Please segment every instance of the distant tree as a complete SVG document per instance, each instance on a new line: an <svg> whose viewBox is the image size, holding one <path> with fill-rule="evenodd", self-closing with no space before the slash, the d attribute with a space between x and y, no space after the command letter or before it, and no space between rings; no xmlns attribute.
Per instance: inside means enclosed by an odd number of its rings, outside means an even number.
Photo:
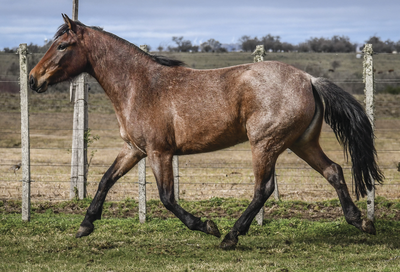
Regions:
<svg viewBox="0 0 400 272"><path fill-rule="evenodd" d="M161 45L160 44L157 48L158 51L161 52L163 51L164 47Z"/></svg>
<svg viewBox="0 0 400 272"><path fill-rule="evenodd" d="M267 35L261 38L261 43L263 44L266 51L272 50L274 52L281 51L282 49L282 44L280 41L280 36L273 36L270 34Z"/></svg>
<svg viewBox="0 0 400 272"><path fill-rule="evenodd" d="M201 44L200 46L200 50L203 52L226 52L226 49L221 47L222 45L220 42L214 39L209 39L208 41Z"/></svg>
<svg viewBox="0 0 400 272"><path fill-rule="evenodd" d="M169 51L185 52L194 51L193 49L195 49L192 45L191 41L189 40L183 40L183 36L179 37L174 36L172 39L177 45L177 47L168 47ZM197 48L198 50L198 47Z"/></svg>
<svg viewBox="0 0 400 272"><path fill-rule="evenodd" d="M207 42L210 46L213 52L217 52L221 47L221 43L218 41L214 39L209 39Z"/></svg>
<svg viewBox="0 0 400 272"><path fill-rule="evenodd" d="M355 44L351 43L348 37L344 36L333 36L332 38L328 39L321 37L323 38L311 38L305 42L308 44L309 50L309 51L318 52L354 52L355 50ZM303 47L302 49L304 50L307 48Z"/></svg>
<svg viewBox="0 0 400 272"><path fill-rule="evenodd" d="M261 45L263 43L256 37L253 38L253 40L250 36L244 35L239 39L239 43L241 43L242 50L248 52L253 52L255 49L257 45Z"/></svg>
<svg viewBox="0 0 400 272"><path fill-rule="evenodd" d="M400 53L400 40L394 44L394 49L399 53Z"/></svg>
<svg viewBox="0 0 400 272"><path fill-rule="evenodd" d="M325 51L329 48L328 47L326 40L323 38L318 38L314 37L316 38L310 38L307 42L309 46L310 51L317 52L327 52Z"/></svg>
<svg viewBox="0 0 400 272"><path fill-rule="evenodd" d="M356 48L356 45L350 42L350 41L349 37L345 36L334 36L331 38L332 50L331 52L343 52L345 53L354 52Z"/></svg>
<svg viewBox="0 0 400 272"><path fill-rule="evenodd" d="M179 37L173 36L172 39L177 45L178 48L182 46L183 38L184 38L183 36Z"/></svg>
<svg viewBox="0 0 400 272"><path fill-rule="evenodd" d="M310 48L309 43L305 42L299 44L297 49L299 53L300 52L307 52L311 51Z"/></svg>
<svg viewBox="0 0 400 272"><path fill-rule="evenodd" d="M211 46L206 42L202 42L204 43L200 44L200 48L201 52L211 52L212 50Z"/></svg>
<svg viewBox="0 0 400 272"><path fill-rule="evenodd" d="M178 48L176 47L168 46L167 49L169 52L178 52Z"/></svg>
<svg viewBox="0 0 400 272"><path fill-rule="evenodd" d="M297 47L289 43L285 42L284 41L281 45L281 51L288 52L296 50Z"/></svg>
<svg viewBox="0 0 400 272"><path fill-rule="evenodd" d="M274 36L270 34L268 34L260 39L256 37L252 38L249 36L245 35L240 38L239 41L241 44L242 49L245 51L249 51L253 52L255 49L257 45L264 45L265 50L268 51L270 50L274 52L286 51L291 51L296 50L297 47L289 43L280 41L280 36Z"/></svg>
<svg viewBox="0 0 400 272"><path fill-rule="evenodd" d="M11 48L8 47L4 48L3 52L4 50L4 53L15 53L17 49L18 48Z"/></svg>
<svg viewBox="0 0 400 272"><path fill-rule="evenodd" d="M367 44L372 44L373 51L379 53L392 53L392 52L396 47L396 45L392 40L382 41L380 37L374 36L373 36L369 38L370 39L364 42ZM398 44L400 42L399 40ZM363 48L362 46L361 49Z"/></svg>

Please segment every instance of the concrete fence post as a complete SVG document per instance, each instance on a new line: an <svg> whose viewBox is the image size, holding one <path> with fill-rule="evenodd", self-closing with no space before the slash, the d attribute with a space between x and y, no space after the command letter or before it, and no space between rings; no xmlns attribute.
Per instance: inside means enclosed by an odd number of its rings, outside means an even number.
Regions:
<svg viewBox="0 0 400 272"><path fill-rule="evenodd" d="M138 189L139 197L138 201L139 207L138 206L139 219L140 223L145 223L146 219L146 215L147 211L146 206L146 158L145 158L138 162Z"/></svg>
<svg viewBox="0 0 400 272"><path fill-rule="evenodd" d="M174 194L175 200L178 204L179 200L179 160L178 156L173 156L172 166L173 166L174 184Z"/></svg>
<svg viewBox="0 0 400 272"><path fill-rule="evenodd" d="M74 102L73 125L73 140L72 145L71 168L70 194L70 198L82 199L86 197L87 172L88 166L87 153L88 111L88 91L85 84L86 78L86 74L81 74L70 84L70 101ZM78 20L78 12L79 0L73 0L72 20Z"/></svg>
<svg viewBox="0 0 400 272"><path fill-rule="evenodd" d="M140 223L145 223L146 219L147 208L146 207L146 158L145 158L138 162L138 191L139 197L138 195L138 200L139 208L138 206L139 219ZM140 49L147 53L148 53L148 49L147 45L140 45Z"/></svg>
<svg viewBox="0 0 400 272"><path fill-rule="evenodd" d="M363 49L364 54L363 69L363 80L365 84L365 90L364 88L365 95L365 99L366 113L370 120L373 129L374 131L374 94L375 90L374 77L373 69L374 71L373 60L373 51L372 44L365 44L364 51ZM371 191L367 189L367 218L372 221L374 221L375 203L375 188L373 187ZM372 180L373 185L376 183Z"/></svg>
<svg viewBox="0 0 400 272"><path fill-rule="evenodd" d="M30 184L31 180L30 171L30 149L29 126L29 100L28 85L27 48L27 44L20 44L18 51L19 55L20 71L20 93L21 115L21 150L22 154L21 158L22 180L22 221L30 221L30 213L31 207L30 190L31 192Z"/></svg>
<svg viewBox="0 0 400 272"><path fill-rule="evenodd" d="M266 53L264 49L264 45L257 45L255 50L252 54L254 57L254 63L264 61L264 56L266 56ZM265 208L263 206L258 213L255 218L258 224L258 225L262 226L263 225L264 213ZM277 187L275 187L276 192L277 191Z"/></svg>

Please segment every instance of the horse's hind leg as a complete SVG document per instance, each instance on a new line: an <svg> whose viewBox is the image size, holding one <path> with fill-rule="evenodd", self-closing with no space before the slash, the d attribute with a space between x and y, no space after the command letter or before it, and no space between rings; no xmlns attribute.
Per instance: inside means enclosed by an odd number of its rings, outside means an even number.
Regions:
<svg viewBox="0 0 400 272"><path fill-rule="evenodd" d="M145 156L142 152L134 148L132 148L126 143L123 148L118 155L116 159L112 165L107 171L102 178L99 184L98 189L95 196L92 201L88 209L85 217L79 228L78 232L76 234L76 238L78 238L89 235L94 229L93 221L101 219L102 210L105 199L108 192L118 179L128 172L133 167Z"/></svg>
<svg viewBox="0 0 400 272"><path fill-rule="evenodd" d="M298 143L290 147L292 151L296 153L296 154L327 179L330 184L334 187L338 195L344 214L346 221L350 224L369 234L376 234L376 231L373 222L361 218L361 213L360 211L353 202L351 198L346 184L344 178L341 166L330 160L324 153L318 143L318 141L308 141L308 142Z"/></svg>
<svg viewBox="0 0 400 272"><path fill-rule="evenodd" d="M149 162L155 176L159 192L160 198L165 207L179 218L189 229L201 231L205 233L220 237L220 233L216 225L213 221L209 220L202 222L200 218L196 217L182 208L175 200L174 194L174 190L172 160L173 155L167 152L152 151L148 153Z"/></svg>

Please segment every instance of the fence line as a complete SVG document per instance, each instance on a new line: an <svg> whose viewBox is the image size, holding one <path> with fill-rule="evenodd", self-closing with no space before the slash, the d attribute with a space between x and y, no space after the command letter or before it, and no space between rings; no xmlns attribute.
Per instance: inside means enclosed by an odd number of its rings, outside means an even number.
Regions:
<svg viewBox="0 0 400 272"><path fill-rule="evenodd" d="M194 167L190 166L180 165L181 170L202 169L217 169L222 167L222 169L229 169L234 167L238 164L227 164L211 165L203 164L200 166ZM62 164L48 165L40 164L34 163L36 164L30 164L34 167L40 166L41 167L70 167L76 164ZM312 168L296 167L286 167L283 164L282 168L276 167L277 170L283 169L300 170L309 170ZM60 130L67 131L75 131L70 129L42 129L30 128L31 132L34 131L41 131L39 130L48 131ZM61 149L56 147L33 147L32 150L44 150L49 149L54 150ZM400 81L394 80L376 80L376 83L380 84L384 84L389 82L400 83ZM250 149L243 149L241 150L222 150L222 152L250 152ZM114 148L94 147L95 149L102 150L119 150L120 148L116 147ZM189 175L183 176L183 173L181 173L175 176L178 178L181 177L189 178L198 176L193 175ZM115 129L93 129L92 131L118 131ZM396 150L379 150L379 153L386 152L390 153L399 152ZM178 192L185 187L183 186L190 183L183 181L181 181L182 188L178 188ZM400 129L384 129L382 133L387 131L391 131L396 132ZM89 167L104 167L104 164L94 164ZM381 165L381 168L385 169L386 168L394 168L390 165ZM343 80L343 83L363 83L353 81ZM320 138L333 139L336 137L327 135ZM246 167L240 167L240 169L252 169L251 165L247 165ZM331 150L328 152L343 152L343 150ZM393 137L386 137L386 139L396 139L394 135ZM348 170L350 167L343 167L343 169ZM0 133L5 133L0 127ZM278 177L284 177L289 175L280 175ZM73 150L72 148L66 148L64 149ZM374 108L379 109L379 105ZM87 183L92 183L92 181L87 181ZM148 180L145 184L150 184ZM121 183L130 183L128 182L118 182ZM303 175L295 177L304 177ZM392 186L392 184L384 184L388 185ZM0 166L5 165L0 163ZM338 81L332 80L336 83ZM384 108L391 108L390 106ZM391 107L395 109L395 106ZM19 147L15 147L16 150ZM218 182L213 184L219 184ZM177 193L176 196L180 196ZM243 166L242 162L240 165ZM377 132L381 130L376 130ZM135 182L130 182L133 184ZM147 169L148 167L144 168Z"/></svg>

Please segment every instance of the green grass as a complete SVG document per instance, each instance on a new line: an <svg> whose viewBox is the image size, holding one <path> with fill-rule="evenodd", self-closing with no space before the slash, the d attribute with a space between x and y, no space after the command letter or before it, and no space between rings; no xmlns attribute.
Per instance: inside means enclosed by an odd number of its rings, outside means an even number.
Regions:
<svg viewBox="0 0 400 272"><path fill-rule="evenodd" d="M190 231L176 218L160 219L153 213L145 224L140 224L137 217L127 218L106 218L95 222L95 230L90 236L79 239L73 238L84 216L77 214L54 213L64 202L53 206L42 203L43 213L33 212L31 222L21 222L21 214L2 211L0 215L0 271L397 271L400 264L400 221L376 220L377 235L372 237L347 224L342 217L332 221L312 221L294 218L286 219L264 220L264 226L258 226L253 222L248 235L240 237L236 250L226 251L219 249L220 239L198 232ZM209 201L193 202L182 202L187 209L204 209L208 207L222 207L228 209L247 204L239 200L215 198ZM218 225L222 234L226 235L236 220L229 216L225 218L217 217L213 218ZM300 210L310 204L302 201L272 202L267 205L278 205L283 209L296 208ZM107 203L106 209L115 205L122 209L126 207L135 208L135 204L130 200L116 203ZM378 205L396 207L399 203L378 198ZM319 202L320 206L338 206L336 201ZM85 208L90 201L82 201L78 206ZM149 207L158 206L159 202L151 201Z"/></svg>

